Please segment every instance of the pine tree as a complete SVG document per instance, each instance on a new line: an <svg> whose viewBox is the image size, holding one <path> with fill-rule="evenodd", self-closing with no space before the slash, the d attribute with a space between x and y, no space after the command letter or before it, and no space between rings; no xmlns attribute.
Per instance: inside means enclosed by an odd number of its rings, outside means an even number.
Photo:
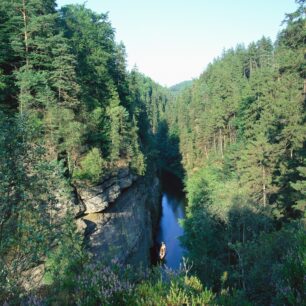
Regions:
<svg viewBox="0 0 306 306"><path fill-rule="evenodd" d="M306 182L305 184L306 178L306 168L305 166L303 167L299 167L298 169L300 178L294 183L292 182L291 184L292 186L299 194L297 198L297 200L295 204L295 209L299 210L299 211L302 215L304 212L304 216L305 218L306 199Z"/></svg>
<svg viewBox="0 0 306 306"><path fill-rule="evenodd" d="M145 158L142 152L141 153L141 148L139 142L139 138L138 134L139 128L138 130L137 122L135 116L133 118L131 130L130 129L129 136L130 144L128 150L128 155L130 156L131 162L131 167L136 173L140 175L144 175L145 173L146 166L145 162Z"/></svg>
<svg viewBox="0 0 306 306"><path fill-rule="evenodd" d="M128 113L124 107L120 105L119 97L117 93L113 90L113 96L110 102L110 106L108 108L107 112L110 122L110 142L111 140L110 147L110 158L112 162L115 162L126 155L128 146L127 138L128 128Z"/></svg>

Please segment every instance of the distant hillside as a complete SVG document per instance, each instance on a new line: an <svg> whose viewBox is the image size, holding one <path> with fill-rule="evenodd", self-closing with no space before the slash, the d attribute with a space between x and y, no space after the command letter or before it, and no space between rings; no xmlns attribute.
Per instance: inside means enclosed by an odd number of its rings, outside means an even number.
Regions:
<svg viewBox="0 0 306 306"><path fill-rule="evenodd" d="M189 87L191 87L191 86L193 82L192 80L187 80L185 81L184 81L172 86L169 88L171 92L176 93L178 93L185 89Z"/></svg>

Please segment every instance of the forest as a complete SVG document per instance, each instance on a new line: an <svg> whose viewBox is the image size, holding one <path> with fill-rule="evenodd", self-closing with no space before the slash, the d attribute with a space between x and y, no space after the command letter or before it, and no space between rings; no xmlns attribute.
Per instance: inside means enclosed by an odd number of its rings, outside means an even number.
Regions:
<svg viewBox="0 0 306 306"><path fill-rule="evenodd" d="M8 305L304 305L306 301L306 247L305 224L306 189L306 44L306 0L296 0L296 11L284 15L284 26L274 43L267 36L247 46L240 45L225 51L208 66L198 78L166 89L134 68L130 72L127 67L125 45L115 41L115 31L107 14L98 14L82 5L67 5L57 10L56 0L1 0L0 5L0 304ZM186 219L181 220L184 232L181 242L187 250L186 261L180 270L174 271L157 266L146 269L101 262L94 264L76 224L72 201L78 197L76 190L84 186L89 188L114 171L126 167L137 177L154 177L164 171L171 172L183 181L188 202ZM43 287L27 286L24 279L30 270L40 265L45 266Z"/></svg>

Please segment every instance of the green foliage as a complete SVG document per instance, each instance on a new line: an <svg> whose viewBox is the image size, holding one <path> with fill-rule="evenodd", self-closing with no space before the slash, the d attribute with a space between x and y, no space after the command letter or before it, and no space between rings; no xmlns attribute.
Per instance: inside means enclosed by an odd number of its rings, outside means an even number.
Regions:
<svg viewBox="0 0 306 306"><path fill-rule="evenodd" d="M305 230L301 229L293 234L294 238L294 243L287 252L284 259L283 263L274 269L274 279L276 283L276 291L275 302L279 304L298 305L303 303L306 299L305 292L305 284L306 262L306 236L304 231Z"/></svg>
<svg viewBox="0 0 306 306"><path fill-rule="evenodd" d="M155 276L150 279L139 284L135 289L134 297L135 301L135 305L191 305L189 306L198 305L214 305L215 296L211 290L204 288L198 278L194 276L189 276L181 274L175 275L168 274L164 281L162 276L156 281Z"/></svg>
<svg viewBox="0 0 306 306"><path fill-rule="evenodd" d="M302 166L297 168L299 172L300 179L295 182L291 182L291 186L292 186L294 190L298 191L299 193L298 199L296 203L296 207L301 213L302 215L304 212L304 216L305 218L306 199L306 189L305 185L306 175L306 167L302 167ZM306 161L306 160L304 160L304 165Z"/></svg>
<svg viewBox="0 0 306 306"><path fill-rule="evenodd" d="M41 263L41 261L51 249L56 238L60 236L63 221L55 216L56 207L59 203L59 197L64 202L70 190L67 183L64 179L62 166L55 161L51 162L45 160L45 149L41 142L37 142L37 135L39 131L34 121L23 115L10 118L0 113L0 146L1 156L0 165L1 169L0 192L1 196L0 207L1 214L0 223L0 237L1 293L1 302L9 298L15 299L22 293L24 284L26 280L23 274Z"/></svg>
<svg viewBox="0 0 306 306"><path fill-rule="evenodd" d="M249 301L246 296L245 292L241 290L233 290L231 293L228 289L226 290L222 290L220 295L216 298L217 305L228 306L234 306L238 305L245 306L250 306L255 305Z"/></svg>
<svg viewBox="0 0 306 306"><path fill-rule="evenodd" d="M77 168L74 173L74 178L80 180L86 180L92 183L96 183L101 179L103 172L104 167L105 169L105 162L102 157L100 152L98 148L93 148L84 156L80 162L80 168Z"/></svg>
<svg viewBox="0 0 306 306"><path fill-rule="evenodd" d="M56 282L58 286L62 286L63 288L67 285L66 281L74 275L81 269L83 262L85 258L85 254L83 248L81 235L77 231L76 226L73 217L69 211L64 218L60 236L55 240L56 246L49 251L45 265L44 283L49 285Z"/></svg>
<svg viewBox="0 0 306 306"><path fill-rule="evenodd" d="M159 156L158 161L159 166L162 170L170 172L174 174L179 178L183 179L184 175L184 171L181 164L181 155L179 149L179 138L173 133L172 135L165 120L160 120L156 136L156 146L155 146Z"/></svg>
<svg viewBox="0 0 306 306"><path fill-rule="evenodd" d="M305 43L305 1L298 1L299 6L296 12L287 15L286 25L273 46L270 39L264 37L246 47L238 45L235 49L228 50L215 60L192 85L181 92L168 103L165 114L170 133L178 136L182 163L187 175L185 179L188 201L187 216L183 223L185 231L182 241L193 264L193 270L204 284L219 292L217 300L221 305L249 305L248 300L258 305L279 304L299 305L304 298L299 283L303 283L299 271L303 271L303 256L293 256L293 250L301 252L303 241L296 236L304 228L305 206L305 96L303 90L305 71L304 47ZM225 271L228 275L225 281L223 277ZM295 222L302 222L299 227Z"/></svg>
<svg viewBox="0 0 306 306"><path fill-rule="evenodd" d="M286 298L291 299L289 305L299 305L304 298L303 287L303 277L305 270L305 248L304 244L305 236L303 226L299 225L292 225L284 227L282 230L269 233L262 233L257 239L244 244L236 244L233 248L240 258L239 276L244 285L250 299L262 304L270 303L271 300L279 304L281 299L287 304L289 300L285 302Z"/></svg>
<svg viewBox="0 0 306 306"><path fill-rule="evenodd" d="M184 81L175 85L174 85L169 88L171 92L175 94L179 94L179 93L187 88L191 87L192 86L192 82L194 81L190 80L187 80L189 81Z"/></svg>
<svg viewBox="0 0 306 306"><path fill-rule="evenodd" d="M23 273L31 273L31 269L45 264L46 272L44 279L47 294L53 298L58 294L60 303L68 304L70 295L76 283L75 279L83 265L82 238L75 232L73 211L69 211L76 196L72 192L75 188L73 184L96 184L106 172L128 165L135 174L144 175L148 166L155 170L153 154L155 143L154 137L168 97L168 91L136 71L128 72L126 68L126 55L124 45L115 43L114 30L106 14L97 14L81 5L68 5L57 12L55 0L38 0L16 1L3 0L0 4L0 166L0 263L1 267L0 278L0 304L7 300L35 304L36 297L22 300L20 295L25 295ZM110 302L104 293L98 292L100 303ZM107 291L120 279L118 274L108 286ZM121 296L118 292L118 304L122 303ZM82 296L77 303L83 303Z"/></svg>
<svg viewBox="0 0 306 306"><path fill-rule="evenodd" d="M267 207L259 206L248 197L248 190L240 187L234 179L222 178L222 171L211 166L205 168L191 176L187 181L188 200L187 217L183 222L185 233L182 238L182 242L188 250L188 256L193 263L193 269L204 283L216 289L227 288L243 291L245 301L249 299L259 304L269 304L278 291L281 297L283 293L294 294L294 304L302 299L302 289L298 284L303 283L302 279L305 251L303 251L305 235L303 231L304 225L289 224L280 230L276 230L272 211ZM233 305L235 299L232 293L221 290L220 301L225 304ZM228 276L224 277L224 271L228 271ZM288 287L292 289L281 290Z"/></svg>
<svg viewBox="0 0 306 306"><path fill-rule="evenodd" d="M133 125L131 129L129 134L130 144L128 150L128 155L130 159L130 165L131 169L135 171L138 175L144 175L145 173L146 168L145 157L142 152L140 148L139 140L138 139L138 135L139 129L138 129L135 117L133 119Z"/></svg>
<svg viewBox="0 0 306 306"><path fill-rule="evenodd" d="M119 94L114 93L108 109L107 110L107 115L109 116L110 124L110 134L109 136L111 144L110 145L110 158L112 162L116 162L120 157L125 155L127 151L128 145L128 136L127 138L129 124L128 121L128 116L129 116L127 111L124 107L120 105L120 101L118 95Z"/></svg>
<svg viewBox="0 0 306 306"><path fill-rule="evenodd" d="M297 10L286 16L285 25L274 45L265 37L247 47L241 46L226 51L210 65L197 80L181 83L169 90L157 84L134 69L127 72L125 46L115 42L114 30L106 14L98 14L81 5L68 5L57 12L55 0L36 0L18 1L2 0L0 4L0 273L0 303L39 304L45 298L49 304L180 305L248 305L253 304L299 305L305 300L305 234L304 230L305 192L305 97L302 93L305 76L305 0L299 0ZM83 251L82 240L77 233L70 210L72 183L97 184L105 172L127 164L138 176L160 168L185 178L188 197L187 217L183 222L185 234L182 240L193 263L193 271L197 276L159 274L140 280L120 267L90 266ZM24 275L46 260L44 298L26 296Z"/></svg>

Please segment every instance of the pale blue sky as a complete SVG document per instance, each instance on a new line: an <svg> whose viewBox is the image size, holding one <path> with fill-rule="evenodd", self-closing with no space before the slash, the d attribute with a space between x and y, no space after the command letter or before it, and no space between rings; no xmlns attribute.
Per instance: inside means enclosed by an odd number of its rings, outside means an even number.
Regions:
<svg viewBox="0 0 306 306"><path fill-rule="evenodd" d="M271 37L273 41L281 28L280 26L285 14L293 12L297 6L293 0L149 0L86 0L86 6L97 12L109 12L109 17L116 32L116 40L124 42L128 56L128 65L129 69L136 64L139 70L161 84L169 86L182 81L198 77L208 63L221 54L223 49L234 47L239 43L247 45L252 41L260 39L263 35ZM84 0L58 0L58 6L74 3L84 3Z"/></svg>

